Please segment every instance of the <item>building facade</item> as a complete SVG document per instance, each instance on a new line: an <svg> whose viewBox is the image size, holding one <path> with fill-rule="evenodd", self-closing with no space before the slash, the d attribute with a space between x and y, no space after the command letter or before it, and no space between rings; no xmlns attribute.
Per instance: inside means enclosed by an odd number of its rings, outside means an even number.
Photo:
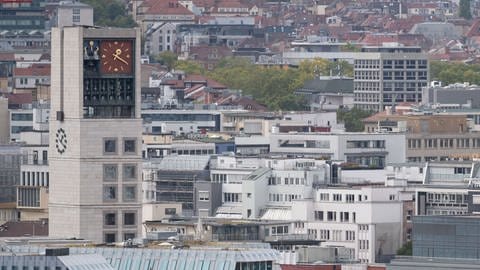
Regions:
<svg viewBox="0 0 480 270"><path fill-rule="evenodd" d="M361 53L355 55L354 66L354 102L355 106L363 110L382 111L385 106L389 106L403 102L422 102L422 87L426 87L429 81L429 70L428 59L426 55L422 53L420 47L402 47L392 44L392 45L381 47L367 47L363 48Z"/></svg>
<svg viewBox="0 0 480 270"><path fill-rule="evenodd" d="M132 29L103 29L73 27L61 29L54 28L52 35L52 88L51 107L55 114L55 119L50 121L50 159L49 230L50 236L84 238L97 243L121 241L139 236L141 229L141 135L140 100L140 61L136 61L140 56L140 32Z"/></svg>

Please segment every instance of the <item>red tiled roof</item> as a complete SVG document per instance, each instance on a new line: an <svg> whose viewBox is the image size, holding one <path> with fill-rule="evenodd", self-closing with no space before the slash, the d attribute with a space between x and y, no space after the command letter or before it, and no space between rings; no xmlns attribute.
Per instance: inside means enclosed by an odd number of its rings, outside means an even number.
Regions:
<svg viewBox="0 0 480 270"><path fill-rule="evenodd" d="M16 104L31 104L33 99L31 93L9 93L11 94L6 94L6 96L8 99L8 101L9 105Z"/></svg>
<svg viewBox="0 0 480 270"><path fill-rule="evenodd" d="M50 64L33 64L32 66L25 68L15 68L14 71L14 76L50 76Z"/></svg>
<svg viewBox="0 0 480 270"><path fill-rule="evenodd" d="M145 13L147 14L178 15L193 15L193 14L190 10L183 6L177 1L173 0L147 0L141 5L149 7Z"/></svg>
<svg viewBox="0 0 480 270"><path fill-rule="evenodd" d="M32 236L48 236L48 223L41 221L9 221L0 226L0 237L9 237Z"/></svg>
<svg viewBox="0 0 480 270"><path fill-rule="evenodd" d="M14 54L15 53L0 53L0 61L15 61Z"/></svg>
<svg viewBox="0 0 480 270"><path fill-rule="evenodd" d="M228 88L224 85L216 81L211 79L207 79L207 83L208 87L215 89L225 89Z"/></svg>
<svg viewBox="0 0 480 270"><path fill-rule="evenodd" d="M242 2L236 1L222 1L216 5L217 7L226 8L248 8L248 6L241 3Z"/></svg>

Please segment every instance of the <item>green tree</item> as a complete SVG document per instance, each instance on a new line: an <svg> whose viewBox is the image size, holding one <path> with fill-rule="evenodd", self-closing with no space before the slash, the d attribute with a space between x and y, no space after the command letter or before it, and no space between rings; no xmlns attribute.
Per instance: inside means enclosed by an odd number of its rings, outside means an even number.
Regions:
<svg viewBox="0 0 480 270"><path fill-rule="evenodd" d="M128 28L137 26L132 17L127 13L126 6L119 0L82 0L80 1L93 7L94 11L94 24L98 26L121 27Z"/></svg>
<svg viewBox="0 0 480 270"><path fill-rule="evenodd" d="M174 53L170 51L164 51L159 54L159 55L154 58L163 65L166 66L169 71L172 70L175 66L177 62L177 55Z"/></svg>
<svg viewBox="0 0 480 270"><path fill-rule="evenodd" d="M412 242L410 241L406 243L401 247L401 248L397 250L397 255L410 256L412 256L413 252L412 250L413 250Z"/></svg>
<svg viewBox="0 0 480 270"><path fill-rule="evenodd" d="M465 19L470 20L472 17L470 7L470 0L460 0L459 5L459 16Z"/></svg>
<svg viewBox="0 0 480 270"><path fill-rule="evenodd" d="M351 43L347 43L346 45L341 46L341 51L344 52L358 52L361 50L358 47Z"/></svg>
<svg viewBox="0 0 480 270"><path fill-rule="evenodd" d="M341 108L337 110L337 121L343 123L344 123L345 129L348 132L359 132L364 131L364 125L362 121L365 118L371 116L374 112L366 111L357 108L353 108L349 110L347 109Z"/></svg>
<svg viewBox="0 0 480 270"><path fill-rule="evenodd" d="M480 84L480 64L473 64L469 65L464 63L456 62L432 61L430 64L430 76L431 80L436 80L440 81L445 85L455 83L459 83L468 82L472 84Z"/></svg>
<svg viewBox="0 0 480 270"><path fill-rule="evenodd" d="M175 64L175 69L184 71L187 74L202 74L202 76L205 72L205 71L201 65L193 61L185 60L177 60Z"/></svg>

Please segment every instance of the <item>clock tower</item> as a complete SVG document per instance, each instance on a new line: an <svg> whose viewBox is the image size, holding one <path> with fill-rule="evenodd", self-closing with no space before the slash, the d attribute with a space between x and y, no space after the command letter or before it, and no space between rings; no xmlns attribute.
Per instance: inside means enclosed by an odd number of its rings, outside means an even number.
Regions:
<svg viewBox="0 0 480 270"><path fill-rule="evenodd" d="M141 229L141 140L140 93L140 37L138 29L111 29L72 27L52 29L51 111L53 116L50 120L50 152L49 233L51 237L88 239L98 243L118 242L140 237Z"/></svg>

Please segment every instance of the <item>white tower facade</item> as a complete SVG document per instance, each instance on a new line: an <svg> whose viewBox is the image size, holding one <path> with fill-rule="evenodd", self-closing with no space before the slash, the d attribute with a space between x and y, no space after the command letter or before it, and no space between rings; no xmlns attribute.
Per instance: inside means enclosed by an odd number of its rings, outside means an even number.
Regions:
<svg viewBox="0 0 480 270"><path fill-rule="evenodd" d="M140 34L138 29L107 29L72 27L52 29L51 114L50 126L50 152L49 231L51 237L70 238L74 237L91 240L97 243L105 243L122 241L141 236L141 133L140 100Z"/></svg>

